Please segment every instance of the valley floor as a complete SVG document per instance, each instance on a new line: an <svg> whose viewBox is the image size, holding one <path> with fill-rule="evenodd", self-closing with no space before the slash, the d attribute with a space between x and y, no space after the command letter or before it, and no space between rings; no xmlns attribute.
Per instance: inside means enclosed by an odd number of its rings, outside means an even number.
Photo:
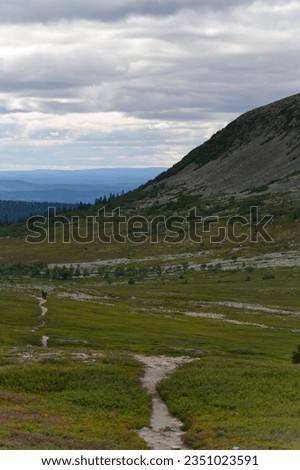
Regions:
<svg viewBox="0 0 300 470"><path fill-rule="evenodd" d="M63 280L13 278L1 281L0 316L0 401L1 417L0 448L5 449L143 449L151 447L162 448L228 449L300 449L300 403L297 397L299 385L299 366L292 363L291 357L300 342L300 301L299 290L300 270L296 261L294 265L278 264L278 260L299 259L291 252L274 259L275 265L265 265L268 256L253 257L249 260L231 260L235 269L224 268L221 261L195 269L195 257L163 259L158 270L157 259L143 259L144 274L136 270L134 279L113 271ZM164 409L161 400L167 404L170 413L180 421L172 420L164 408L166 421L155 423L155 411ZM42 289L48 292L47 304L42 304L38 299ZM121 264L136 269L136 261ZM172 373L164 378L162 370ZM117 262L109 267L116 270ZM148 380L153 377L150 389Z"/></svg>

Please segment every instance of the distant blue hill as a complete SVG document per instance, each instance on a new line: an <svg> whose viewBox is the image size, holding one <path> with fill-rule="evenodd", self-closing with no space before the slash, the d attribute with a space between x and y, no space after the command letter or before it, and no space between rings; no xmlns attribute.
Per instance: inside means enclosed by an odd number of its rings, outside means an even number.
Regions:
<svg viewBox="0 0 300 470"><path fill-rule="evenodd" d="M120 194L134 189L152 179L167 169L163 167L152 167L150 168L110 168L86 170L70 170L72 171L52 170L14 171L0 171L0 200L20 201L51 202L58 202L76 204L80 202L89 203L93 203L96 199L113 194Z"/></svg>

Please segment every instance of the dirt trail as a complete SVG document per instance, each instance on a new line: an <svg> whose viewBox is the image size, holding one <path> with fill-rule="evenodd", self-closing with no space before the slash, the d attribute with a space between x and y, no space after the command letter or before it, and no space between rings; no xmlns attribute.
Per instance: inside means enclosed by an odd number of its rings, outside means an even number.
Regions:
<svg viewBox="0 0 300 470"><path fill-rule="evenodd" d="M47 313L48 312L48 308L44 307L44 305L47 301L48 300L38 297L37 298L38 302L39 300L39 306L41 309L41 313L40 317L42 320L42 325L40 326L44 326L45 323L43 319ZM43 347L47 347L48 345L49 336L43 335L41 339L41 342Z"/></svg>
<svg viewBox="0 0 300 470"><path fill-rule="evenodd" d="M42 305L48 301L46 299L38 298L39 302L39 305L41 309L41 317L44 317L48 311L48 309Z"/></svg>
<svg viewBox="0 0 300 470"><path fill-rule="evenodd" d="M142 380L143 384L152 396L152 412L150 428L145 427L139 430L139 434L153 450L187 449L182 442L183 431L181 429L183 423L176 418L171 416L165 403L161 400L156 391L156 386L159 381L171 373L181 364L192 361L192 359L185 357L148 356L140 355L133 356L145 365L145 374Z"/></svg>

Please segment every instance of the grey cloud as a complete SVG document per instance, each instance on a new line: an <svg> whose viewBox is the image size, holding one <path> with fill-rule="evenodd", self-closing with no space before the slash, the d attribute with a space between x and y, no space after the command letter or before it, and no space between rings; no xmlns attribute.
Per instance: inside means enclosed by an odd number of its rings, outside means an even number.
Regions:
<svg viewBox="0 0 300 470"><path fill-rule="evenodd" d="M149 15L158 17L171 15L182 9L192 8L197 10L206 8L211 9L227 9L235 6L250 3L246 0L205 0L170 0L74 0L70 1L52 0L26 0L16 0L12 1L2 0L0 4L1 8L1 23L45 22L54 21L65 19L70 20L79 19L107 21L113 21L122 19L130 15Z"/></svg>
<svg viewBox="0 0 300 470"><path fill-rule="evenodd" d="M271 13L266 17L264 7L269 0L259 0L255 2L212 0L117 1L112 2L100 1L45 2L28 0L25 10L23 1L18 0L1 10L1 21L43 21L48 24L8 24L0 26L3 39L0 51L3 55L0 65L0 115L4 139L13 136L5 151L24 155L13 146L22 147L22 139L28 139L28 151L23 154L27 157L32 147L39 165L38 155L61 156L61 160L73 154L79 158L86 151L92 159L100 155L109 155L108 161L126 156L133 161L139 152L167 159L164 164L172 163L187 151L238 115L248 110L299 91L300 62L297 42L298 32L298 21L294 13ZM71 18L113 21L134 13L142 16L129 18L116 24L79 21L55 23L49 22L62 18ZM65 139L64 144L51 147L54 133L59 132L58 141ZM87 145L80 146L81 138ZM148 16L155 13L159 19Z"/></svg>
<svg viewBox="0 0 300 470"><path fill-rule="evenodd" d="M203 20L200 14L194 15L190 13L180 16L162 26L153 21L137 24L124 23L112 32L110 37L102 43L101 30L87 25L62 37L62 43L47 45L47 40L29 54L20 55L4 67L0 76L0 90L19 96L32 97L42 112L58 112L120 111L138 116L150 116L165 120L172 115L175 120L181 115L189 119L202 109L239 112L252 107L254 94L258 105L266 90L270 93L268 72L277 68L276 74L282 84L290 63L298 64L298 50L279 55L276 51L278 44L274 44L274 51L264 52L259 55L255 52L255 46L251 46L247 52L224 51L227 43L229 48L239 39L234 24L225 31L218 31L218 22L216 22L216 36L210 37L203 32ZM180 6L208 6L241 5L241 1L194 1L168 0L153 2L134 1L112 2L112 5L122 4L124 8L149 8L149 3L164 7L157 11L163 12L167 5ZM85 15L91 7L109 10L109 3L90 1L85 2ZM145 51L135 49L140 40L147 40ZM83 3L78 0L71 4L78 13ZM35 2L37 12L41 5L46 9L46 3ZM20 2L16 1L10 8L15 12ZM139 61L145 62L142 68L134 68ZM192 18L193 28L184 28ZM280 70L283 59L286 63L286 70ZM54 8L56 1L51 1L48 8ZM43 37L43 31L37 34L37 38ZM66 41L71 41L70 47L65 47ZM68 97L70 102L59 100ZM221 16L226 22L231 19ZM75 33L83 35L81 40ZM255 24L252 31L255 35ZM199 30L195 27L199 22Z"/></svg>

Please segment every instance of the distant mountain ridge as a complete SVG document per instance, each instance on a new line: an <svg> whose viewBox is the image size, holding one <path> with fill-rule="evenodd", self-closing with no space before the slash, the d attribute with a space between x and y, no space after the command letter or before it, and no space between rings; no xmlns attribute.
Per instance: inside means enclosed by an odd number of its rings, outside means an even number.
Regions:
<svg viewBox="0 0 300 470"><path fill-rule="evenodd" d="M152 167L148 168L109 168L86 170L44 170L22 171L0 171L0 200L47 202L77 203L81 202L88 203L92 203L97 199L105 196L109 197L111 193L115 194L129 191L148 181L153 179L165 169L164 167Z"/></svg>
<svg viewBox="0 0 300 470"><path fill-rule="evenodd" d="M154 181L143 188L153 193L153 189L157 188L159 200L163 199L167 200L181 193L194 195L215 196L226 194L241 194L255 189L273 192L298 191L300 187L300 93L245 113L227 125L224 129L219 131L207 141L187 154L184 158L169 169L156 177Z"/></svg>

